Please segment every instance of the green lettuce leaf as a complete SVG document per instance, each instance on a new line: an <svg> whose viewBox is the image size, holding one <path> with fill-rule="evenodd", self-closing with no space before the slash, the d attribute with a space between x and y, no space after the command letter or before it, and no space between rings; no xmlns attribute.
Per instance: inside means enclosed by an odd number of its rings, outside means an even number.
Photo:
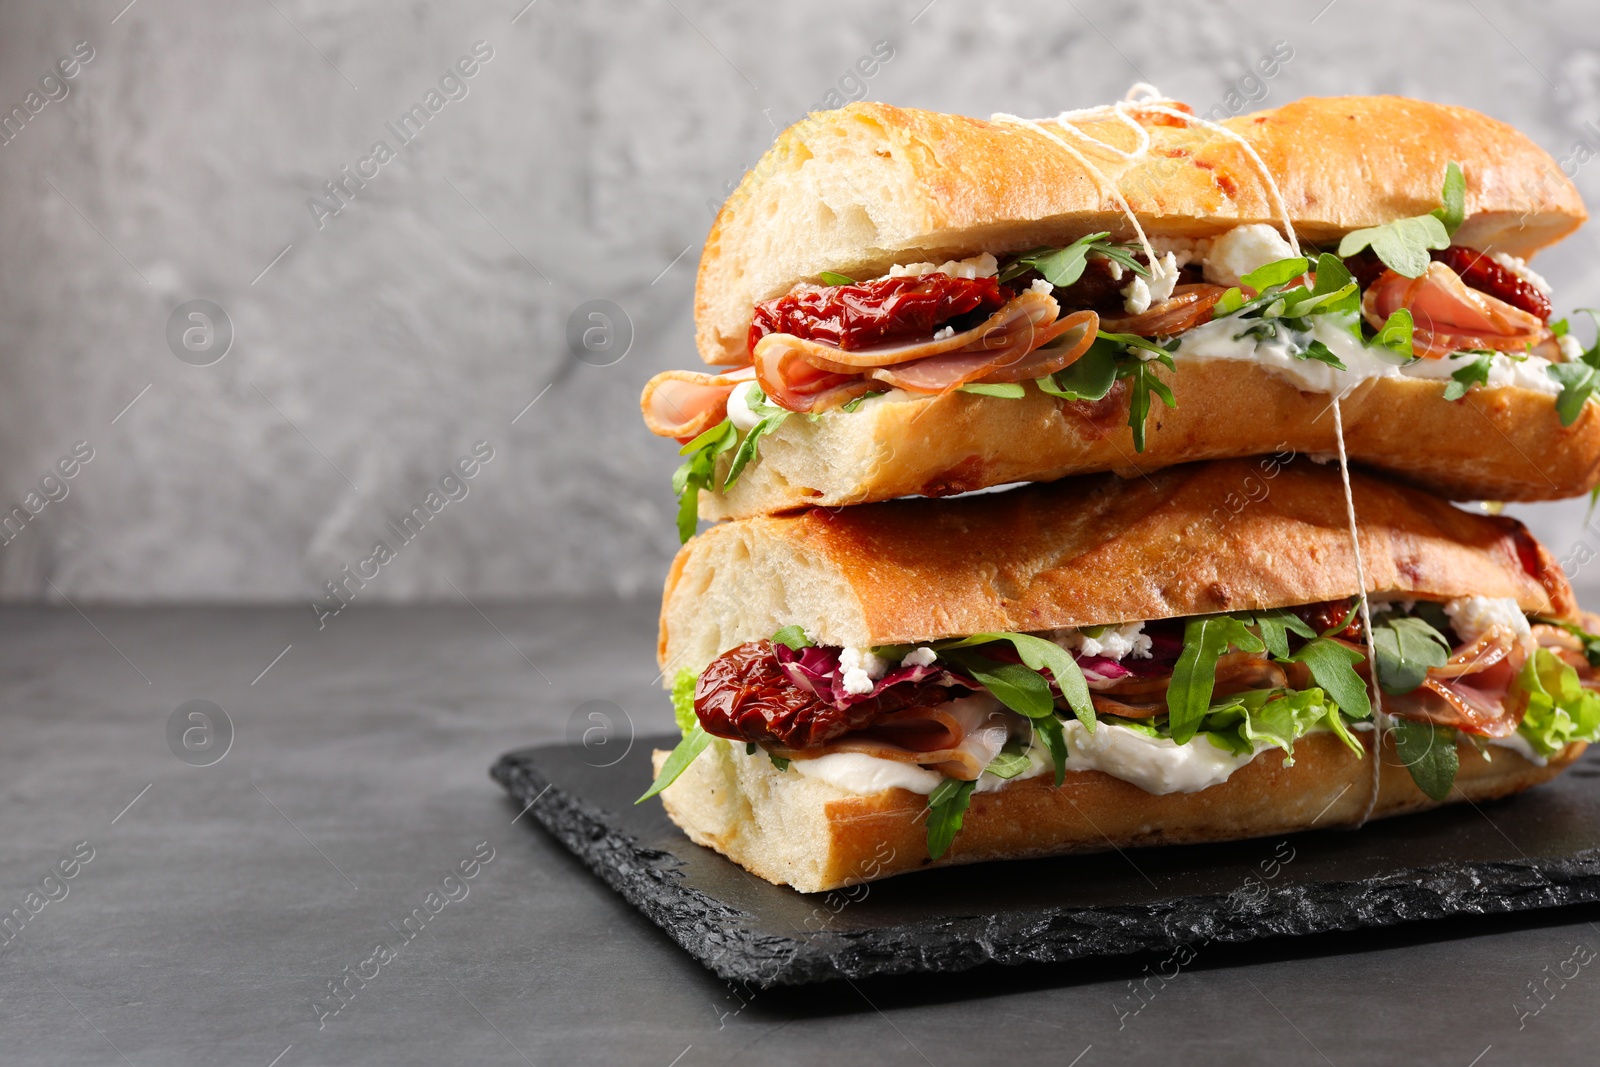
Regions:
<svg viewBox="0 0 1600 1067"><path fill-rule="evenodd" d="M1110 391L1116 380L1120 353L1124 349L1115 343L1097 337L1088 350L1077 360L1066 368L1048 377L1036 379L1035 383L1041 391L1071 401L1093 401L1103 399Z"/></svg>
<svg viewBox="0 0 1600 1067"><path fill-rule="evenodd" d="M771 640L772 644L781 644L793 651L799 651L813 646L813 642L807 637L803 628L798 625L790 625L780 629L772 635Z"/></svg>
<svg viewBox="0 0 1600 1067"><path fill-rule="evenodd" d="M1025 395L1025 387L1020 383L968 383L957 387L957 391L1008 399L1022 399Z"/></svg>
<svg viewBox="0 0 1600 1067"><path fill-rule="evenodd" d="M675 721L681 732L686 735L698 722L694 707L694 694L698 678L697 674L689 668L681 668L675 676L671 691L671 696Z"/></svg>
<svg viewBox="0 0 1600 1067"><path fill-rule="evenodd" d="M1600 741L1600 695L1581 686L1576 670L1549 650L1540 648L1527 660L1515 683L1527 696L1527 708L1518 732L1542 756L1551 757L1572 741Z"/></svg>

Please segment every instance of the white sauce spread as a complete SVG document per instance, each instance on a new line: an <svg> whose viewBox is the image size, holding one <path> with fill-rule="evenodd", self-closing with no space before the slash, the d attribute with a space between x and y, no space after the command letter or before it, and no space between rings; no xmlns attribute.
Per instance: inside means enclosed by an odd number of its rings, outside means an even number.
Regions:
<svg viewBox="0 0 1600 1067"><path fill-rule="evenodd" d="M1266 340L1237 335L1251 325L1251 321L1230 317L1213 320L1180 335L1175 361L1206 359L1246 361L1292 382L1304 392L1335 394L1362 381L1383 378L1410 378L1445 381L1471 357L1420 360L1401 366L1389 360L1396 358L1385 350L1367 348L1348 328L1349 318L1331 314L1310 315L1311 331L1301 334L1290 332L1279 322L1278 337ZM1491 388L1514 386L1555 396L1562 388L1546 371L1551 362L1537 355L1518 360L1504 354L1493 355L1487 385ZM1312 339L1321 341L1347 366L1345 371L1292 353L1306 347Z"/></svg>
<svg viewBox="0 0 1600 1067"><path fill-rule="evenodd" d="M1251 762L1255 755L1236 755L1199 736L1184 746L1115 724L1100 722L1092 735L1074 720L1062 724L1069 750L1068 772L1097 770L1130 783L1152 794L1199 791L1227 780L1235 770ZM910 764L857 753L838 753L791 762L791 770L827 782L849 793L865 795L896 787L923 795L931 793L945 778L941 773ZM1031 768L1008 780L987 774L979 777L976 792L991 792L1012 783L1052 772L1050 756L1036 745L1029 753Z"/></svg>

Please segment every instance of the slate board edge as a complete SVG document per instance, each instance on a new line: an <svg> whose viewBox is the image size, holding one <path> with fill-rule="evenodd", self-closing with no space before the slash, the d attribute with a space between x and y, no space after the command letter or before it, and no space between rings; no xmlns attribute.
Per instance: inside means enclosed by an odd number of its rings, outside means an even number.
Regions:
<svg viewBox="0 0 1600 1067"><path fill-rule="evenodd" d="M1600 849L1582 851L1566 858L1413 868L1365 881L1331 881L1269 888L1249 911L1240 911L1232 895L1193 896L1125 907L1070 908L921 922L884 930L817 933L790 937L754 934L746 925L747 914L680 882L682 863L668 852L644 847L614 826L600 810L552 785L531 762L536 749L505 753L489 771L521 805L539 799L528 812L602 880L718 977L762 989L836 980L933 972L952 973L987 964L1016 965L1203 947L1208 944L1345 931L1461 915L1510 913L1600 900Z"/></svg>

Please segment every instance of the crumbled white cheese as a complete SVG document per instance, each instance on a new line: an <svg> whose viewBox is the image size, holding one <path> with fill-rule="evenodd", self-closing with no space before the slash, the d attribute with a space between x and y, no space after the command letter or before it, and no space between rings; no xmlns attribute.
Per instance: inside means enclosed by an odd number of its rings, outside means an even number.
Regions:
<svg viewBox="0 0 1600 1067"><path fill-rule="evenodd" d="M1086 656L1102 656L1119 661L1130 655L1134 658L1150 658L1152 643L1151 638L1143 633L1145 622L1138 621L1105 628L1096 638L1078 629L1059 631L1053 640L1069 651L1077 651Z"/></svg>
<svg viewBox="0 0 1600 1067"><path fill-rule="evenodd" d="M1561 336L1557 339L1560 350L1566 362L1578 362L1584 353L1584 349L1581 343L1569 333Z"/></svg>
<svg viewBox="0 0 1600 1067"><path fill-rule="evenodd" d="M1150 236L1148 240L1159 257L1169 253L1173 254L1175 267L1181 268L1192 263L1201 263L1208 257L1213 241L1208 238L1193 238Z"/></svg>
<svg viewBox="0 0 1600 1067"><path fill-rule="evenodd" d="M933 335L933 340L937 341L949 338L954 335L954 327L948 325L937 330Z"/></svg>
<svg viewBox="0 0 1600 1067"><path fill-rule="evenodd" d="M1123 275L1124 270L1120 262L1114 259L1107 257L1096 257L1099 258L1106 258L1107 262L1108 271L1112 280L1116 281L1120 281Z"/></svg>
<svg viewBox="0 0 1600 1067"><path fill-rule="evenodd" d="M889 662L868 650L846 647L841 649L839 663L846 692L855 695L870 693L874 687L874 683L885 676L889 669Z"/></svg>
<svg viewBox="0 0 1600 1067"><path fill-rule="evenodd" d="M749 407L749 393L759 385L755 380L737 383L729 395L727 403L727 416L740 433L750 431L762 418Z"/></svg>
<svg viewBox="0 0 1600 1067"><path fill-rule="evenodd" d="M998 262L992 254L986 252L963 260L950 260L936 266L929 262L924 262L890 266L887 277L918 276L939 272L955 277L970 279L995 276L998 272Z"/></svg>
<svg viewBox="0 0 1600 1067"><path fill-rule="evenodd" d="M902 658L900 666L904 668L911 667L928 666L935 662L937 654L931 647L920 646L913 649Z"/></svg>
<svg viewBox="0 0 1600 1067"><path fill-rule="evenodd" d="M1054 287L1051 283L1042 278L1036 278L1030 284L1030 291L1046 295L1052 295Z"/></svg>
<svg viewBox="0 0 1600 1067"><path fill-rule="evenodd" d="M1141 314L1153 304L1158 304L1170 298L1179 278L1179 270L1174 253L1170 252L1159 256L1151 268L1151 277L1147 280L1137 276L1121 292L1124 297L1124 309L1131 314ZM1114 279L1120 278L1120 267L1116 273Z"/></svg>
<svg viewBox="0 0 1600 1067"><path fill-rule="evenodd" d="M1146 311L1151 303L1151 292L1143 277L1135 276L1128 286L1119 291L1124 298L1124 308L1130 315L1139 315Z"/></svg>
<svg viewBox="0 0 1600 1067"><path fill-rule="evenodd" d="M1292 248L1273 226L1258 223L1239 226L1214 239L1205 261L1203 273L1206 281L1226 286L1238 286L1243 276L1264 265L1291 257Z"/></svg>
<svg viewBox="0 0 1600 1067"><path fill-rule="evenodd" d="M1518 637L1529 636L1531 631L1525 616L1515 600L1508 598L1467 597L1446 602L1444 612L1450 619L1458 637L1466 644L1471 644L1496 624L1509 628Z"/></svg>
<svg viewBox="0 0 1600 1067"><path fill-rule="evenodd" d="M1490 258L1511 272L1529 283L1547 297L1551 296L1553 291L1548 280L1530 268L1523 259L1504 252L1491 252Z"/></svg>

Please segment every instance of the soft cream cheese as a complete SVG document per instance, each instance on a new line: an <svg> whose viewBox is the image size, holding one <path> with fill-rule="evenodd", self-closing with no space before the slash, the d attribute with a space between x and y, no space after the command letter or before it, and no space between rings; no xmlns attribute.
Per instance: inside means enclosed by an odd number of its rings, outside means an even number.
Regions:
<svg viewBox="0 0 1600 1067"><path fill-rule="evenodd" d="M1196 792L1227 780L1232 773L1252 761L1259 752L1239 756L1215 745L1203 736L1181 745L1112 723L1100 722L1092 735L1076 720L1063 723L1069 754L1066 766L1069 772L1097 770L1130 783L1152 794ZM847 792L865 795L896 787L923 795L931 793L945 777L939 772L900 762L857 753L838 753L791 762L791 769L807 777L821 779ZM1048 754L1038 745L1029 750L1030 767L1010 780L987 774L980 776L975 792L1002 790L1007 784L1050 773L1054 767Z"/></svg>
<svg viewBox="0 0 1600 1067"><path fill-rule="evenodd" d="M1505 737L1484 739L1489 745L1505 748L1517 753L1535 765L1541 767L1546 766L1548 762L1547 758L1537 753L1529 741L1518 733L1513 733Z"/></svg>
<svg viewBox="0 0 1600 1067"><path fill-rule="evenodd" d="M1348 329L1349 317L1332 314L1310 315L1311 329L1306 333L1292 333L1279 321L1278 337L1265 340L1239 335L1254 321L1227 317L1208 322L1180 335L1174 361L1213 359L1246 362L1290 380L1302 391L1329 394L1340 392L1358 382L1381 378L1415 378L1427 380L1446 380L1472 356L1440 359L1420 359L1402 366L1390 361L1396 357L1384 350L1369 348ZM1554 395L1560 393L1561 386L1545 371L1551 362L1534 355L1518 360L1501 353L1492 357L1488 387L1514 386ZM1293 354L1314 340L1321 341L1349 368L1343 372L1322 362Z"/></svg>
<svg viewBox="0 0 1600 1067"><path fill-rule="evenodd" d="M758 383L753 380L736 384L727 398L727 416L737 430L742 433L748 432L760 421L760 417L749 407L749 395L752 390L758 388Z"/></svg>
<svg viewBox="0 0 1600 1067"><path fill-rule="evenodd" d="M1236 770L1252 761L1260 750L1243 756L1212 744L1208 738L1198 736L1182 746L1167 738L1157 738L1123 726L1101 722L1092 734L1077 721L1063 723L1069 755L1066 765L1069 771L1097 770L1135 785L1151 794L1192 793L1226 781Z"/></svg>

